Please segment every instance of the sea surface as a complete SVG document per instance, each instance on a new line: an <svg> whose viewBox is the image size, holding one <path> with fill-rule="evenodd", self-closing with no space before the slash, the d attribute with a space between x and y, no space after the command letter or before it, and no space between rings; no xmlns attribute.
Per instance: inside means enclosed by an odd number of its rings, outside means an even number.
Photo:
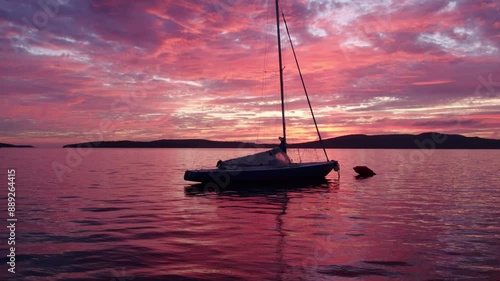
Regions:
<svg viewBox="0 0 500 281"><path fill-rule="evenodd" d="M0 153L1 211L2 224L0 233L1 253L0 280L102 280L111 281L140 280L500 280L500 150L384 150L350 149L328 150L330 158L338 160L341 166L340 177L332 171L326 182L311 185L295 184L269 187L251 186L234 190L216 190L191 186L182 179L185 169L215 166L216 160L245 155L256 151L249 149L98 149L77 151L73 149L1 149ZM7 169L15 169L16 205L16 255L15 274L8 272L7 257ZM322 150L299 150L290 153L295 161L321 160ZM378 174L372 178L356 179L352 166L367 165Z"/></svg>

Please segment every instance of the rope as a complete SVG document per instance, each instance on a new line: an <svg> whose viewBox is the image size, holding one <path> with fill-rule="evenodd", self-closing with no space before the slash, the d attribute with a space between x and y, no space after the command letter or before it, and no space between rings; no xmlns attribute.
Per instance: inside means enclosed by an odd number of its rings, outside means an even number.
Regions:
<svg viewBox="0 0 500 281"><path fill-rule="evenodd" d="M297 67L301 80L302 84L307 100L310 110L316 129L319 139L321 145L327 161L329 161L329 159L319 130L313 110L311 104L305 84L299 64L294 47L289 31L285 16L283 12L282 15L286 29L290 43L294 56Z"/></svg>

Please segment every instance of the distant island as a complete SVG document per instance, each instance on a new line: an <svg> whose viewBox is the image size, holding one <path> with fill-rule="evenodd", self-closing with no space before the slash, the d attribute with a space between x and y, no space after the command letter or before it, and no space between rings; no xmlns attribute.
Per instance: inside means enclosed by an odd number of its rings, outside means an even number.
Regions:
<svg viewBox="0 0 500 281"><path fill-rule="evenodd" d="M460 135L452 135L436 133L423 133L418 135L404 134L376 135L350 135L322 140L326 148L359 148L382 149L417 149L421 148L432 149L500 149L500 140L475 137L467 137ZM278 146L276 144L259 144L247 142L225 141L213 141L201 139L185 139L169 140L166 139L146 142L144 141L127 141L129 140L117 141L89 142L64 145L64 148L88 147L103 148L266 148ZM320 148L321 145L319 141L308 142L295 144L287 144L291 148Z"/></svg>
<svg viewBox="0 0 500 281"><path fill-rule="evenodd" d="M0 143L0 148L33 148L33 146L29 145L16 145L4 143Z"/></svg>
<svg viewBox="0 0 500 281"><path fill-rule="evenodd" d="M374 135L350 135L323 140L325 147L330 148L362 148L385 149L413 149L417 148L448 149L500 149L500 140L475 137L469 137L453 134L453 135L429 132L416 135L406 134ZM316 148L321 147L319 141L313 141L290 146L290 147L311 148Z"/></svg>
<svg viewBox="0 0 500 281"><path fill-rule="evenodd" d="M140 141L127 141L129 140L115 141L89 142L64 145L64 148L86 147L105 148L258 148L273 147L277 145L262 144L258 144L246 142L228 141L214 141L199 139L191 139L169 140L165 140L148 141L150 142Z"/></svg>

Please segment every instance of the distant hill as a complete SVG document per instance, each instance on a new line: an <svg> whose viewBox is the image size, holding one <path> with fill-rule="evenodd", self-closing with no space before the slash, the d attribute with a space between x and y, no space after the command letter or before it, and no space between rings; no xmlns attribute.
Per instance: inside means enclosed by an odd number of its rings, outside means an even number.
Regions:
<svg viewBox="0 0 500 281"><path fill-rule="evenodd" d="M460 135L451 135L436 133L423 133L418 135L404 134L378 135L369 136L367 135L350 135L323 140L325 147L330 148L363 148L386 149L416 149L420 148L453 149L500 149L500 140L479 138L480 137L467 137ZM290 145L290 147L310 148L316 148L321 147L319 141Z"/></svg>
<svg viewBox="0 0 500 281"><path fill-rule="evenodd" d="M451 135L436 133L424 133L417 135L403 134L381 135L350 135L322 140L326 148L363 148L386 149L416 149L420 148L453 149L500 149L500 140L479 138L480 137L467 137L460 135ZM246 142L228 142L214 141L199 139L173 140L167 140L166 139L147 142L139 141L114 141L92 142L65 145L64 148L75 147L116 148L265 148L277 146L279 144L258 144ZM295 144L289 144L289 148L317 148L321 147L319 141L308 142Z"/></svg>
<svg viewBox="0 0 500 281"><path fill-rule="evenodd" d="M33 148L33 146L29 145L16 145L4 143L0 143L0 149L1 147L6 148Z"/></svg>
<svg viewBox="0 0 500 281"><path fill-rule="evenodd" d="M227 142L198 139L172 140L167 140L159 140L147 142L139 141L130 141L126 140L120 141L113 141L91 142L64 145L63 148L74 147L84 147L107 148L255 148L274 147L275 145L258 144L245 142L239 142L231 141Z"/></svg>

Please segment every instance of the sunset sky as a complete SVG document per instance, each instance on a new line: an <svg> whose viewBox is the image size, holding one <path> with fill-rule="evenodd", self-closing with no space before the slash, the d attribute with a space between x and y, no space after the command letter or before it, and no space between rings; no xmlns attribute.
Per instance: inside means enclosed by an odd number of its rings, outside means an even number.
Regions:
<svg viewBox="0 0 500 281"><path fill-rule="evenodd" d="M274 1L259 0L165 1L74 1L64 0L20 1L0 0L0 142L40 145L73 143L94 140L142 140L200 138L215 140L242 140L256 142L274 142L281 133L278 68ZM320 128L325 138L351 134L419 133L433 131L500 139L500 1L417 1L281 0L281 8L285 14ZM282 26L285 86L289 143L315 140L316 136L285 31Z"/></svg>

